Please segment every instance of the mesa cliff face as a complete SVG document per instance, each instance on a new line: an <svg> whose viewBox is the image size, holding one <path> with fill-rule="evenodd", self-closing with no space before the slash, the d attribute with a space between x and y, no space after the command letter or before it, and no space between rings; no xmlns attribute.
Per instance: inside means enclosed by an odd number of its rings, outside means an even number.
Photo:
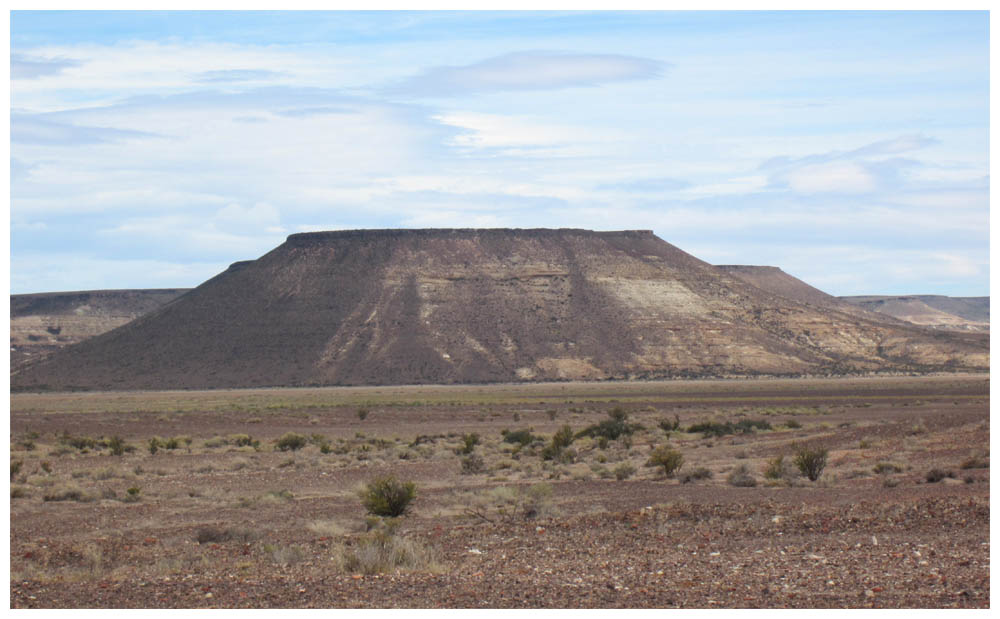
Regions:
<svg viewBox="0 0 1000 619"><path fill-rule="evenodd" d="M13 389L59 388L122 389L477 382L694 376L982 369L988 368L988 339L971 335L936 333L804 303L767 292L683 252L646 231L464 229L460 230L367 230L294 234L282 245L257 260L238 263L177 300L122 327L63 350L12 375Z"/></svg>

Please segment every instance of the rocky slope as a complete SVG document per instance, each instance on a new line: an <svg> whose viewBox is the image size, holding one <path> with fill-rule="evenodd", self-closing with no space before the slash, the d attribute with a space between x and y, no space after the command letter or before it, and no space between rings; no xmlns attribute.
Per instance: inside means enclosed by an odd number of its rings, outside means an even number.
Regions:
<svg viewBox="0 0 1000 619"><path fill-rule="evenodd" d="M943 333L872 320L854 313L804 303L768 292L686 253L646 231L466 230L367 230L294 234L282 245L257 260L238 263L182 297L130 323L12 373L12 389L72 388L107 389L240 387L281 385L445 383L736 375L987 369L989 339L980 335Z"/></svg>

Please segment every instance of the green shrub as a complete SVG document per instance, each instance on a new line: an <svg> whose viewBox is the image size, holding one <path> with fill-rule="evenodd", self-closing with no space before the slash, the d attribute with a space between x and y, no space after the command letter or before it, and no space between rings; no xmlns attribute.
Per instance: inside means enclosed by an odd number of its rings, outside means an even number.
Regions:
<svg viewBox="0 0 1000 619"><path fill-rule="evenodd" d="M603 438L607 440L616 440L620 437L630 435L636 431L642 429L641 425L627 423L628 413L620 408L616 408L608 413L609 418L597 424L589 426L577 433L576 438L580 437Z"/></svg>
<svg viewBox="0 0 1000 619"><path fill-rule="evenodd" d="M298 450L306 446L307 442L307 438L305 436L291 432L285 434L276 441L276 449L282 451L293 451Z"/></svg>
<svg viewBox="0 0 1000 619"><path fill-rule="evenodd" d="M161 446L161 441L157 437L149 438L148 445L148 450L151 455L155 455L158 451Z"/></svg>
<svg viewBox="0 0 1000 619"><path fill-rule="evenodd" d="M247 434L235 434L229 437L229 439L233 445L238 447L249 446L254 446L256 442L258 444L260 443L256 441L249 435Z"/></svg>
<svg viewBox="0 0 1000 619"><path fill-rule="evenodd" d="M94 438L86 437L75 437L65 432L60 439L60 442L82 451L88 449L93 449L98 445Z"/></svg>
<svg viewBox="0 0 1000 619"><path fill-rule="evenodd" d="M177 450L180 446L181 440L177 437L172 437L163 441L163 447L168 450Z"/></svg>
<svg viewBox="0 0 1000 619"><path fill-rule="evenodd" d="M799 421L792 419L784 422L785 427L789 429L801 429L802 425Z"/></svg>
<svg viewBox="0 0 1000 619"><path fill-rule="evenodd" d="M124 453L134 451L134 447L129 445L119 436L116 435L107 440L107 445L110 450L112 455L117 456L122 456Z"/></svg>
<svg viewBox="0 0 1000 619"><path fill-rule="evenodd" d="M757 482L751 471L749 469L746 464L741 464L730 472L730 473L727 477L727 483L736 487L755 487Z"/></svg>
<svg viewBox="0 0 1000 619"><path fill-rule="evenodd" d="M659 446L651 454L645 466L657 466L662 467L666 476L671 478L680 469L683 464L683 457L680 452L668 446Z"/></svg>
<svg viewBox="0 0 1000 619"><path fill-rule="evenodd" d="M811 449L804 447L800 447L796 451L794 462L802 474L806 476L809 480L815 482L820 476L827 463L828 450L820 448Z"/></svg>
<svg viewBox="0 0 1000 619"><path fill-rule="evenodd" d="M10 478L12 479L19 474L23 466L23 460L12 460L10 463Z"/></svg>
<svg viewBox="0 0 1000 619"><path fill-rule="evenodd" d="M463 442L463 446L459 450L459 454L467 455L472 453L477 445L480 444L480 436L476 433L464 434L462 438Z"/></svg>
<svg viewBox="0 0 1000 619"><path fill-rule="evenodd" d="M126 494L124 498L124 502L136 502L140 500L141 489L137 486L132 486L127 489Z"/></svg>
<svg viewBox="0 0 1000 619"><path fill-rule="evenodd" d="M538 437L532 435L530 429L526 429L514 431L506 430L506 429L501 432L504 442L512 444L520 444L521 446L525 446L538 439Z"/></svg>
<svg viewBox="0 0 1000 619"><path fill-rule="evenodd" d="M416 485L412 482L401 482L391 475L377 477L367 484L360 492L360 497L365 508L370 514L386 517L398 517L405 514L416 495Z"/></svg>
<svg viewBox="0 0 1000 619"><path fill-rule="evenodd" d="M359 419L359 420L363 421L367 418L369 414L369 410L365 408L359 408L357 411L357 415Z"/></svg>
<svg viewBox="0 0 1000 619"><path fill-rule="evenodd" d="M614 475L617 481L622 481L631 477L636 472L636 468L629 463L622 463L614 469Z"/></svg>
<svg viewBox="0 0 1000 619"><path fill-rule="evenodd" d="M687 431L693 433L698 432L702 433L704 438L719 437L734 434L749 434L753 433L757 430L772 430L771 424L765 420L750 420L744 419L736 423L728 422L723 423L717 422L704 422L690 426Z"/></svg>
<svg viewBox="0 0 1000 619"><path fill-rule="evenodd" d="M550 444L543 450L541 455L544 460L551 460L558 459L563 455L564 451L573 441L575 437L569 425L565 425L552 436Z"/></svg>
<svg viewBox="0 0 1000 619"><path fill-rule="evenodd" d="M574 440L574 434L570 426L567 424L561 427L552 437L551 444L561 450L571 445Z"/></svg>
<svg viewBox="0 0 1000 619"><path fill-rule="evenodd" d="M675 414L673 422L665 419L658 422L658 426L665 432L669 434L669 433L680 430L680 421L679 416Z"/></svg>

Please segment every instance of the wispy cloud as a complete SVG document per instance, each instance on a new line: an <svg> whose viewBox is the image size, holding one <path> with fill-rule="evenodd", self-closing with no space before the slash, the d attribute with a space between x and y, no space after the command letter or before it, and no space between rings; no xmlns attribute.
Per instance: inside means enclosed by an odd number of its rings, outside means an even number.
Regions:
<svg viewBox="0 0 1000 619"><path fill-rule="evenodd" d="M339 114L352 113L355 111L347 107L339 106L320 106L316 107L312 107L289 109L276 112L277 115L290 118L305 118L315 116L330 114Z"/></svg>
<svg viewBox="0 0 1000 619"><path fill-rule="evenodd" d="M389 93L436 97L447 97L490 92L545 90L597 85L622 81L658 78L669 66L665 63L647 58L608 54L579 54L543 51L523 51L498 56L468 65L435 67L389 88Z"/></svg>
<svg viewBox="0 0 1000 619"><path fill-rule="evenodd" d="M855 149L844 151L834 151L795 158L787 157L773 157L762 163L759 169L768 173L771 186L806 193L834 193L855 194L868 193L898 185L902 176L907 170L922 167L923 163L916 159L892 156L940 144L939 140L928 136L913 134L871 143Z"/></svg>
<svg viewBox="0 0 1000 619"><path fill-rule="evenodd" d="M11 54L11 79L18 80L35 79L46 76L56 75L69 68L80 66L82 62L66 58L47 58L31 57L21 54Z"/></svg>
<svg viewBox="0 0 1000 619"><path fill-rule="evenodd" d="M11 114L11 143L34 144L56 146L61 145L72 146L105 143L137 138L160 137L155 133L106 127L80 125L52 120L39 115Z"/></svg>
<svg viewBox="0 0 1000 619"><path fill-rule="evenodd" d="M287 76L287 73L267 70L233 69L227 70L215 70L198 73L195 77L195 81L205 83L222 83L256 81L264 81Z"/></svg>

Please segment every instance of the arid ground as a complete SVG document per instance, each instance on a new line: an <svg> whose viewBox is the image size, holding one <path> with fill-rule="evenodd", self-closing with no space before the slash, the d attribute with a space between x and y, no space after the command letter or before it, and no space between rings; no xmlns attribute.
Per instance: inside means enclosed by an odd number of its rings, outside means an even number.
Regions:
<svg viewBox="0 0 1000 619"><path fill-rule="evenodd" d="M989 376L981 374L914 377L577 383L483 386L378 387L158 392L12 394L11 399L11 607L672 607L693 608L804 607L989 607ZM409 512L392 522L367 515L358 491L382 473L416 484ZM820 459L827 458L816 482L802 475L796 457ZM683 458L679 469L647 465L654 456L673 453Z"/></svg>

